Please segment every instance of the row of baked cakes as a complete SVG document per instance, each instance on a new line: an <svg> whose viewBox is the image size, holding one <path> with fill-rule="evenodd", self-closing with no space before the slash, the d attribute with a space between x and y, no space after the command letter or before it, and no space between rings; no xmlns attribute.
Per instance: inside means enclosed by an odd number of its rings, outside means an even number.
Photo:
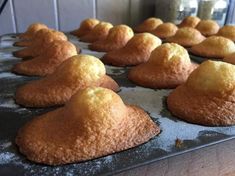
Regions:
<svg viewBox="0 0 235 176"><path fill-rule="evenodd" d="M81 49L70 42L64 33L51 29L44 25L38 23L30 25L27 31L19 36L19 41L14 44L18 46L26 47L13 53L16 57L23 58L21 62L15 65L12 69L13 73L31 76L40 76L40 79L29 82L19 87L16 91L15 97L16 103L26 107L43 107L60 106L55 110L34 118L20 129L16 138L16 142L21 152L34 162L56 165L77 162L95 158L137 146L149 140L160 133L160 128L143 109L137 106L125 104L117 93L119 86L112 78L106 75L105 64L121 67L126 66L131 66L127 78L136 85L156 89L173 89L167 98L167 105L170 112L175 116L190 123L212 126L235 125L235 66L227 62L208 60L200 64L192 62L188 53L197 50L208 52L212 58L222 59L227 57L235 52L235 47L232 40L219 35L219 31L226 27L219 29L211 36L203 34L199 29L199 25L206 22L195 17L187 17L179 26L171 23L163 23L160 19L152 18L148 19L137 27L133 29L126 25L115 25L95 19L85 19L77 30L72 31L81 41L88 42L91 50L107 52L100 60L94 56L79 54ZM164 26L163 34L168 28L175 33L166 37L156 34L157 28ZM178 40L172 41L175 36Z"/></svg>

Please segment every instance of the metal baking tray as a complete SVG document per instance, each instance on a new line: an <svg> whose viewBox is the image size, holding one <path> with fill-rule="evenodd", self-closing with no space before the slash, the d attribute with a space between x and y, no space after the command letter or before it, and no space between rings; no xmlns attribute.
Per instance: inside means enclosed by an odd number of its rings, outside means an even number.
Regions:
<svg viewBox="0 0 235 176"><path fill-rule="evenodd" d="M17 130L36 115L44 113L54 108L41 109L25 108L14 103L14 94L17 87L33 79L39 79L36 77L28 77L14 74L9 71L13 65L21 60L12 56L11 52L18 49L17 47L12 47L12 43L16 40L16 35L5 35L1 37L0 48L0 175L60 175L109 175L156 161L186 152L194 150L231 139L235 137L235 126L225 127L209 127L192 124L182 121L171 115L166 106L166 98L172 90L166 89L151 89L139 87L132 83L127 78L127 73L130 68L122 68L106 66L107 73L119 83L121 89L118 93L126 103L138 105L148 112L151 117L156 123L160 125L161 133L146 143L131 149L88 161L60 166L54 167L40 164L36 164L28 160L24 156L20 154L14 142ZM87 44L79 42L75 37L68 35L71 41L82 48L82 53L93 55L100 58L104 53L99 53L87 50ZM180 145L176 145L176 140L181 141Z"/></svg>
<svg viewBox="0 0 235 176"><path fill-rule="evenodd" d="M200 56L190 53L189 53L191 60L192 60L198 63L201 63L207 60L220 61L222 61L222 59L207 58L207 57Z"/></svg>

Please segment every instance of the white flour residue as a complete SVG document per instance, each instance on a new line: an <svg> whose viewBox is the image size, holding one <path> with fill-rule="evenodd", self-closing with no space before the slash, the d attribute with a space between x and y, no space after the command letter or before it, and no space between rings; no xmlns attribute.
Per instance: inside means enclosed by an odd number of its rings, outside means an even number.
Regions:
<svg viewBox="0 0 235 176"><path fill-rule="evenodd" d="M100 170L103 166L110 167L112 167L113 157L112 155L108 155L108 156L103 157L99 159L95 162L96 163L92 165L95 165L96 170Z"/></svg>
<svg viewBox="0 0 235 176"><path fill-rule="evenodd" d="M40 165L36 163L30 162L32 161L25 160L14 153L10 152L2 152L4 153L0 153L0 165L3 164L9 164L13 165L17 167L24 168L26 175L43 175L47 176L56 175L64 175L69 176L78 175L78 173L79 165L75 164L60 166L49 167L44 165ZM83 167L82 175L86 175L89 174L89 175L93 172L97 171L97 169L99 170L100 165L100 161L97 161L98 164L91 162L89 162L83 163ZM87 168L84 169L84 166L85 167ZM82 173L80 172L79 172L80 174Z"/></svg>
<svg viewBox="0 0 235 176"><path fill-rule="evenodd" d="M20 106L16 104L14 99L9 99L2 101L0 105L1 108L11 108L15 109L20 107Z"/></svg>
<svg viewBox="0 0 235 176"><path fill-rule="evenodd" d="M4 153L0 153L0 164L7 164L13 161L15 157L15 154L10 152L6 152Z"/></svg>
<svg viewBox="0 0 235 176"><path fill-rule="evenodd" d="M7 54L11 54L12 57L12 52L15 51L21 50L22 49L26 47L9 46L7 47L0 47L0 53Z"/></svg>
<svg viewBox="0 0 235 176"><path fill-rule="evenodd" d="M1 38L1 42L8 40L18 41L18 38L16 38L17 34L4 34L6 35L2 35Z"/></svg>
<svg viewBox="0 0 235 176"><path fill-rule="evenodd" d="M23 167L25 170L29 170L30 166L29 164L22 162L22 159L14 153L10 152L2 152L4 153L0 153L0 165L3 164L13 164L17 166Z"/></svg>
<svg viewBox="0 0 235 176"><path fill-rule="evenodd" d="M2 42L1 40L0 47L3 48L8 47L12 47L15 41L13 40L3 40Z"/></svg>
<svg viewBox="0 0 235 176"><path fill-rule="evenodd" d="M1 95L0 93L0 98L3 97L3 99L2 99L0 104L0 108L4 108L11 109L15 112L21 113L25 112L29 112L31 111L26 108L24 108L17 104L16 103L13 97L15 95L13 94L7 94ZM9 98L4 97L7 95ZM11 97L13 98L10 98Z"/></svg>
<svg viewBox="0 0 235 176"><path fill-rule="evenodd" d="M176 118L172 118L167 110L162 98L168 96L171 90L156 90L135 86L137 87L131 88L121 87L121 91L119 93L125 103L137 105L141 107L148 112L154 121L160 124L162 132L152 140L144 144L123 152L127 152L127 157L131 155L130 161L135 161L138 157L142 160L152 154L156 150L161 149L165 151L172 152L172 147L175 146L175 140L178 138L182 140L192 140L196 142L202 131L218 132L222 134L235 135L235 127L208 127L186 123ZM25 168L23 169L30 175L64 175L71 176L80 173L83 175L92 175L104 171L104 169L109 170L113 170L118 164L120 162L119 153L113 154L89 161L75 164L60 166L62 167L50 167L33 163L29 161L23 156L18 154L10 141L4 140L6 141L0 141L0 164L10 164ZM31 111L16 104L13 98L14 92L11 94L6 94L4 93L0 94L0 98L2 98L0 107L13 108L9 110L16 112ZM102 53L88 50L88 43L79 42L75 36L68 35L70 41L82 48L82 53L91 55L100 58L106 53ZM7 48L0 48L0 64L4 65L4 61L15 60L19 58L12 57L11 52L20 49L15 47ZM107 74L118 75L125 73L125 69L111 66L106 66L106 70ZM0 78L6 78L21 77L7 71L7 73L0 73Z"/></svg>
<svg viewBox="0 0 235 176"><path fill-rule="evenodd" d="M74 176L74 173L72 173L66 172L65 176Z"/></svg>
<svg viewBox="0 0 235 176"><path fill-rule="evenodd" d="M110 75L120 75L126 72L126 69L125 69L121 67L117 67L113 66L105 65L106 71L107 74Z"/></svg>
<svg viewBox="0 0 235 176"><path fill-rule="evenodd" d="M0 61L8 61L15 60L17 59L13 57L11 53L0 53Z"/></svg>
<svg viewBox="0 0 235 176"><path fill-rule="evenodd" d="M7 78L11 77L15 78L18 77L22 77L22 76L14 74L15 73L7 72L2 72L4 73L0 73L0 79L3 78Z"/></svg>
<svg viewBox="0 0 235 176"><path fill-rule="evenodd" d="M105 52L98 52L85 49L83 49L81 53L81 54L85 54L94 56L98 58L102 58L105 54Z"/></svg>
<svg viewBox="0 0 235 176"><path fill-rule="evenodd" d="M192 124L182 121L179 120L175 121L166 117L164 118L158 115L154 114L149 114L152 116L150 117L158 118L158 122L160 123L160 127L162 131L160 135L154 139L154 143L150 146L153 148L160 148L164 150L171 151L171 146L172 148L175 144L175 139L186 140L196 140L198 136L199 138L200 132L207 131L216 132L221 133L227 135L235 135L235 127L207 127L194 124Z"/></svg>
<svg viewBox="0 0 235 176"><path fill-rule="evenodd" d="M151 151L151 148L154 149L160 148L167 151L171 151L171 148L175 145L175 141L177 138L181 140L196 140L200 133L204 131L208 131L221 133L227 135L235 135L235 126L231 127L210 127L202 126L194 124L187 123L176 118L169 118L162 115L162 110L166 110L163 104L163 97L167 97L171 90L160 90L154 91L156 90L141 87L137 87L133 88L129 88L121 87L121 92L118 93L122 98L125 103L133 104L142 107L145 111L149 112L151 117L158 121L160 125L162 131L159 136L155 137L155 139L145 145L146 152Z"/></svg>
<svg viewBox="0 0 235 176"><path fill-rule="evenodd" d="M23 60L21 58L17 58L11 55L13 54L9 53L3 53L5 54L1 53L0 54L0 61L1 63L2 61L1 65L5 64L2 62L12 61L18 61Z"/></svg>
<svg viewBox="0 0 235 176"><path fill-rule="evenodd" d="M104 163L107 164L111 163L113 160L113 156L111 155L107 156L104 158Z"/></svg>
<svg viewBox="0 0 235 176"><path fill-rule="evenodd" d="M91 44L89 43L88 43L80 41L79 42L78 38L76 44L82 49L88 49L90 47L87 47Z"/></svg>
<svg viewBox="0 0 235 176"><path fill-rule="evenodd" d="M159 90L155 91L154 89L145 88L137 86L133 88L128 88L122 87L120 88L121 90L118 94L122 97L123 101L128 104L132 104L137 105L143 108L144 110L150 112L148 113L153 113L160 114L160 113L162 109L162 97L166 96L168 95L170 91L168 90Z"/></svg>
<svg viewBox="0 0 235 176"><path fill-rule="evenodd" d="M12 144L10 141L0 141L0 149L3 150L4 150L10 147Z"/></svg>

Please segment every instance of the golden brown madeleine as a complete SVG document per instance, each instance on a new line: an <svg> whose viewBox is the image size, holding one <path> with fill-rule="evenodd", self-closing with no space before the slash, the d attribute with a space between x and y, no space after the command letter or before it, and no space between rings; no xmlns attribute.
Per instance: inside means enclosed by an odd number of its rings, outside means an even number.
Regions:
<svg viewBox="0 0 235 176"><path fill-rule="evenodd" d="M226 25L221 28L219 30L217 34L218 36L222 36L227 38L233 41L235 41L235 26L227 25Z"/></svg>
<svg viewBox="0 0 235 176"><path fill-rule="evenodd" d="M152 17L153 18L149 18L147 19L142 23L135 28L134 29L135 32L140 33L146 32L150 32L157 28L159 25L163 23L163 21L161 19Z"/></svg>
<svg viewBox="0 0 235 176"><path fill-rule="evenodd" d="M35 39L37 39L37 33L38 33L42 30L47 30L45 31L50 30L52 29L48 28L43 28L41 29L40 29L34 32L32 36L31 34L31 38L27 40L23 39L19 41L17 41L12 45L14 46L23 47L27 47L33 44Z"/></svg>
<svg viewBox="0 0 235 176"><path fill-rule="evenodd" d="M36 33L42 29L47 29L49 28L45 25L40 23L35 23L29 26L27 31L24 33L19 35L20 41L15 42L13 45L13 46L24 47L30 46L32 43L32 41L35 37Z"/></svg>
<svg viewBox="0 0 235 176"><path fill-rule="evenodd" d="M38 163L42 163L50 165L58 165L77 162L85 161L128 149L137 146L146 142L155 136L160 133L160 128L154 123L146 112L137 106L131 105L125 105L119 95L108 89L97 87L92 87L79 91L67 102L65 106L37 117L30 121L23 127L20 129L16 138L16 144L18 145L20 152L24 154L30 160Z"/></svg>
<svg viewBox="0 0 235 176"><path fill-rule="evenodd" d="M211 126L234 125L235 123L235 66L231 64L226 63L217 61L205 61L195 70L192 73L189 77L186 83L178 87L171 92L167 100L168 107L172 114L188 122Z"/></svg>
<svg viewBox="0 0 235 176"><path fill-rule="evenodd" d="M134 36L134 34L132 30L129 26L125 25L117 25L110 29L109 33L106 39L99 41L97 41L88 46L92 50L104 52L115 50L119 49L125 46L128 41Z"/></svg>
<svg viewBox="0 0 235 176"><path fill-rule="evenodd" d="M64 41L68 40L67 36L62 32L55 30L51 29L47 30L49 29L41 29L43 30L38 31L36 35L35 36L34 42L36 43L40 43L42 44L47 42L45 41L51 42L55 40L55 39L58 40L64 40Z"/></svg>
<svg viewBox="0 0 235 176"><path fill-rule="evenodd" d="M161 40L157 37L149 33L139 33L141 34L137 34L130 40L128 42L123 48L116 50L108 52L103 56L102 61L107 64L110 64L116 66L126 66L137 65L145 62L148 60L151 53L157 46L161 45Z"/></svg>
<svg viewBox="0 0 235 176"><path fill-rule="evenodd" d="M163 39L173 36L174 36L178 29L178 28L175 24L171 23L167 22L169 23L164 23L160 25L154 30L151 33L160 38Z"/></svg>
<svg viewBox="0 0 235 176"><path fill-rule="evenodd" d="M230 63L235 65L235 52L233 53L232 53L228 55L224 58L223 59L224 62Z"/></svg>
<svg viewBox="0 0 235 176"><path fill-rule="evenodd" d="M90 32L80 38L81 41L86 42L93 43L93 42L106 39L107 36L109 32L109 30L114 26L110 23L105 22L101 22L95 26Z"/></svg>
<svg viewBox="0 0 235 176"><path fill-rule="evenodd" d="M77 29L71 32L71 34L72 34L78 37L81 37L89 33L100 21L96 19L92 18L89 18L84 20L80 23L80 27Z"/></svg>
<svg viewBox="0 0 235 176"><path fill-rule="evenodd" d="M23 40L31 40L35 34L35 33L41 29L45 29L48 28L45 24L39 23L34 23L32 24L28 27L26 32L19 35L19 38Z"/></svg>
<svg viewBox="0 0 235 176"><path fill-rule="evenodd" d="M71 97L74 94L79 90L87 87L94 86L103 86L112 90L117 91L119 88L117 84L113 79L106 75L105 67L102 62L98 59L92 56L86 55L78 55L70 58L61 64L55 72L49 75L42 79L30 82L17 89L15 98L17 103L23 105L27 107L46 107L58 105L61 105L67 102Z"/></svg>
<svg viewBox="0 0 235 176"><path fill-rule="evenodd" d="M16 73L25 75L34 76L44 76L53 73L55 70L62 62L75 55L77 55L77 51L75 46L71 43L67 41L58 40L53 42L49 43L48 48L38 56L32 59L28 60L18 63L13 67L12 71Z"/></svg>
<svg viewBox="0 0 235 176"><path fill-rule="evenodd" d="M35 35L34 40L31 40L31 42L30 46L27 47L17 51L13 52L13 54L15 57L24 58L35 57L40 55L47 50L48 46L52 42L57 40L61 40L66 41L68 40L66 35L62 32L56 31L57 30L45 29L40 29Z"/></svg>
<svg viewBox="0 0 235 176"><path fill-rule="evenodd" d="M177 44L171 43L166 43L161 45L154 50L153 50L149 59L146 63L141 64L131 69L128 75L128 79L129 79L135 83L144 87L155 88L174 88L181 84L183 84L187 79L189 75L197 66L196 64L192 64L189 57L187 50L181 46Z"/></svg>
<svg viewBox="0 0 235 176"><path fill-rule="evenodd" d="M187 17L183 19L183 21L177 26L181 28L182 27L190 27L195 28L201 20L199 20L201 19L195 16L187 16Z"/></svg>
<svg viewBox="0 0 235 176"><path fill-rule="evenodd" d="M214 35L218 32L220 27L219 26L217 22L213 20L201 20L196 27L196 29L200 31L202 34L203 35L207 37L210 36Z"/></svg>
<svg viewBox="0 0 235 176"><path fill-rule="evenodd" d="M230 54L234 52L235 52L235 46L234 42L229 39L219 36L211 36L200 43L198 44L193 46L190 50L190 52L196 55L204 57L211 58L221 59Z"/></svg>
<svg viewBox="0 0 235 176"><path fill-rule="evenodd" d="M167 38L166 41L176 43L182 46L187 47L191 47L202 42L205 38L199 31L191 27L181 27L183 28L179 28L174 36Z"/></svg>

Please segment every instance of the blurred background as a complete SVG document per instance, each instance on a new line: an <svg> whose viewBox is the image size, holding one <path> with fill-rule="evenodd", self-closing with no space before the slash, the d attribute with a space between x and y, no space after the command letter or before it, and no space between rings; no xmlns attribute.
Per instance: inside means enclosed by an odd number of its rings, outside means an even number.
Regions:
<svg viewBox="0 0 235 176"><path fill-rule="evenodd" d="M212 19L217 21L221 26L225 24L235 24L235 0L0 0L0 35L8 33L17 33L25 31L29 24L36 22L40 22L45 24L52 28L63 31L70 31L76 28L78 28L80 23L83 19L92 17L95 18L113 23L114 25L123 23L131 26L135 26L147 18L153 16L160 18L164 21L178 23L185 17L191 15L198 16L203 19Z"/></svg>

